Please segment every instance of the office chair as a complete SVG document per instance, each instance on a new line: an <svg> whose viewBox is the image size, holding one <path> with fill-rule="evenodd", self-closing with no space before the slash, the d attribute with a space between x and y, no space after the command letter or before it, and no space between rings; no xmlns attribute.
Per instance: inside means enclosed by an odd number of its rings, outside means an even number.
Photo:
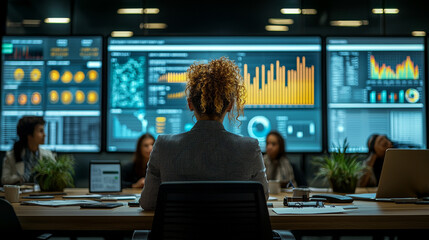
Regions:
<svg viewBox="0 0 429 240"><path fill-rule="evenodd" d="M197 181L193 182L170 182L162 183L159 189L156 207L151 230L135 230L133 236L133 240L142 239L156 240L181 239L191 240L196 239L200 240L205 239L232 239L236 240L243 239L267 240L278 239L295 239L293 235L290 231L272 231L262 184L258 182L248 181Z"/></svg>
<svg viewBox="0 0 429 240"><path fill-rule="evenodd" d="M6 236L13 236L12 240L13 239L48 239L53 235L48 233L40 234L42 235L23 231L21 225L12 205L6 200L0 198L0 232Z"/></svg>

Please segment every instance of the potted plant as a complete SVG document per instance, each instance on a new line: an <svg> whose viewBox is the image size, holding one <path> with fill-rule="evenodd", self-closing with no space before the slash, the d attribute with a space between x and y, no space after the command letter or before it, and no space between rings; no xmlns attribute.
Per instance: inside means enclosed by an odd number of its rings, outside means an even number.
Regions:
<svg viewBox="0 0 429 240"><path fill-rule="evenodd" d="M35 178L40 187L41 191L52 191L50 192L59 191L63 191L67 187L74 187L74 181L73 177L75 172L74 171L74 167L75 161L72 155L60 155L55 159L45 157L40 160L34 169L35 173Z"/></svg>
<svg viewBox="0 0 429 240"><path fill-rule="evenodd" d="M319 167L318 171L316 173L316 178L323 178L328 181L334 192L343 193L354 193L356 189L357 183L365 168L363 162L358 160L358 155L347 152L349 145L347 138L345 138L342 146L333 146L336 150L329 155L315 158L314 164Z"/></svg>

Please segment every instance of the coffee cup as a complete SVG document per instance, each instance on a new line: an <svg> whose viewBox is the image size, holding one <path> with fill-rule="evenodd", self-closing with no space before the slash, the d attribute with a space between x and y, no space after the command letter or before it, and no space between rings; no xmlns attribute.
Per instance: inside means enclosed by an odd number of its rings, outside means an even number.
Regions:
<svg viewBox="0 0 429 240"><path fill-rule="evenodd" d="M278 180L270 180L268 181L269 185L269 190L270 194L276 194L280 193L281 188L280 183L280 181Z"/></svg>
<svg viewBox="0 0 429 240"><path fill-rule="evenodd" d="M16 185L4 185L5 199L11 203L14 203L19 202L20 194L20 186Z"/></svg>

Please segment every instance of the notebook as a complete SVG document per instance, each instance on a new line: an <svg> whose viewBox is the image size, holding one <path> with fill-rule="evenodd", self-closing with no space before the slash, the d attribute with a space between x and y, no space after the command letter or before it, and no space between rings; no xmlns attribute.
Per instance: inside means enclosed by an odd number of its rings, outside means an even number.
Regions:
<svg viewBox="0 0 429 240"><path fill-rule="evenodd" d="M429 150L425 149L388 149L386 152L378 187L376 193L356 194L350 194L346 195L355 199L360 200L392 201L398 198L420 198L429 196L429 176L428 172L429 166Z"/></svg>

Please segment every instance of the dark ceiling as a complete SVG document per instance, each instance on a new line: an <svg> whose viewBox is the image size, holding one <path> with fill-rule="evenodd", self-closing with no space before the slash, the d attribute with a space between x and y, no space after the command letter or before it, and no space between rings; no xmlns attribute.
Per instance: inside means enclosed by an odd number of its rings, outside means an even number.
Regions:
<svg viewBox="0 0 429 240"><path fill-rule="evenodd" d="M212 1L144 0L139 1L135 0L32 0L9 0L7 4L7 22L6 35L35 35L39 34L48 35L87 35L94 34L108 36L112 31L119 30L133 31L135 35L323 35L410 35L414 30L429 31L429 17L424 6L425 1L409 0L405 1L393 0L360 1L338 0L323 1L319 0L249 0L245 1L221 0ZM269 32L265 30L269 18L275 18L294 19L287 32ZM159 8L159 13L155 15L121 15L116 13L119 8ZM336 20L365 20L369 24L358 27L339 27L331 26L330 22ZM279 11L283 8L317 9L317 15L284 15ZM69 17L72 21L68 24L47 24L43 22L46 17ZM393 15L372 14L372 8L398 8L400 13ZM140 29L140 23L167 23L167 29ZM42 20L39 26L21 24L23 19Z"/></svg>

